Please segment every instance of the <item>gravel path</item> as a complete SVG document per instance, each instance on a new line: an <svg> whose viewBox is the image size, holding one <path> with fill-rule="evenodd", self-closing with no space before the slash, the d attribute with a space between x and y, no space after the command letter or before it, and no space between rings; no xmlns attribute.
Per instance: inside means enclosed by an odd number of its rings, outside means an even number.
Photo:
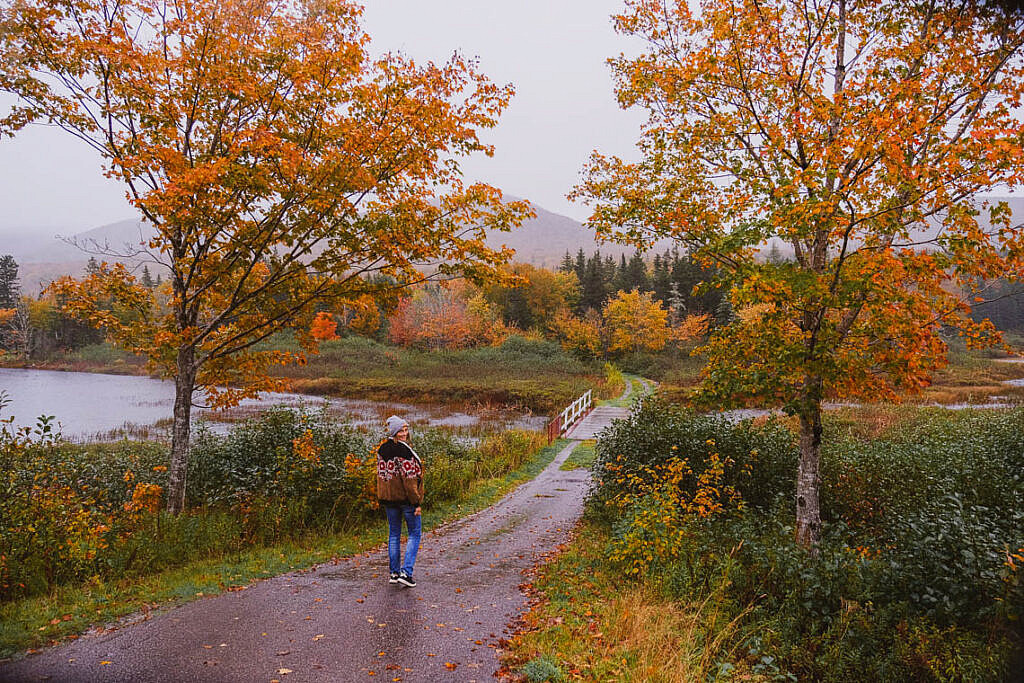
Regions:
<svg viewBox="0 0 1024 683"><path fill-rule="evenodd" d="M495 650L509 623L525 609L521 574L565 540L580 515L590 475L584 470L562 471L558 468L578 442L572 441L543 472L488 509L425 534L416 567L417 588L388 585L385 549L262 581L243 590L203 599L167 611L140 623L95 636L87 636L0 668L0 681L260 682L367 681L489 681L498 666Z"/></svg>

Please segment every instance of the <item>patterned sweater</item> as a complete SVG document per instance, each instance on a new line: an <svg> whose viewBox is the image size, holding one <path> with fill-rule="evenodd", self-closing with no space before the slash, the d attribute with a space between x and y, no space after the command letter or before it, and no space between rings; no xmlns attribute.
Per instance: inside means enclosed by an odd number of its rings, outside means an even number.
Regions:
<svg viewBox="0 0 1024 683"><path fill-rule="evenodd" d="M388 439L378 448L377 473L377 497L383 503L421 505L424 497L422 465L420 459L413 449L405 443L394 439Z"/></svg>

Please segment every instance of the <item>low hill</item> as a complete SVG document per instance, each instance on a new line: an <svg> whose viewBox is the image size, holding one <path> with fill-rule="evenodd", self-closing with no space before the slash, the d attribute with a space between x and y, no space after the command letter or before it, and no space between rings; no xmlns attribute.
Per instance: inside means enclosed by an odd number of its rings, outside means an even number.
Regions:
<svg viewBox="0 0 1024 683"><path fill-rule="evenodd" d="M140 268L147 259L137 256L118 259L102 255L108 253L130 255L139 251L152 235L152 229L138 220L127 220L102 226L62 239L20 235L6 245L19 264L23 290L34 295L41 286L62 275L81 275L90 256L96 255L97 260L122 260L132 268ZM595 240L593 231L571 218L551 212L535 205L536 217L525 222L519 229L506 233L492 233L487 243L495 248L505 245L516 250L516 260L553 268L557 266L567 250L574 255L581 247L588 255L598 249L605 255L631 254L634 249L615 244L600 244ZM151 264L150 269L154 276L159 272L159 267ZM9 253L1 245L0 253Z"/></svg>
<svg viewBox="0 0 1024 683"><path fill-rule="evenodd" d="M19 264L23 291L33 295L50 281L63 275L81 275L90 256L95 255L98 260L122 260L133 268L140 269L148 259L137 253L152 235L152 229L138 220L126 220L95 228L64 239L42 237L25 234L0 236L0 253L11 253ZM573 255L581 248L589 255L596 250L615 257L633 252L633 248L613 243L597 243L592 230L575 220L534 205L536 217L525 222L519 229L506 233L493 233L488 240L489 246L496 247L506 245L516 251L516 260L550 268L557 267L567 251ZM1003 200L1008 202L1016 223L1024 222L1024 197L993 197L986 200L991 203ZM663 240L656 245L655 251L661 252L671 247L671 241ZM103 256L103 252L126 255L124 260ZM983 227L988 227L987 213L978 218ZM150 269L155 278L161 268L151 264ZM779 244L782 255L787 255L786 247Z"/></svg>

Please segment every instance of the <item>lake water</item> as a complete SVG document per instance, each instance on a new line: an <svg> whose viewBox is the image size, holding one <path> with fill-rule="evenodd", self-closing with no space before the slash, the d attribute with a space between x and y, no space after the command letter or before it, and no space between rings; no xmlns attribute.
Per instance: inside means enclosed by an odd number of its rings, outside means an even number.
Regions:
<svg viewBox="0 0 1024 683"><path fill-rule="evenodd" d="M10 402L0 414L0 419L15 415L16 426L34 426L39 415L52 415L60 424L62 435L73 440L101 438L113 431L151 425L172 418L174 395L173 383L148 377L40 370L0 368L0 391L5 391ZM195 408L192 415L213 420L238 420L274 405L306 405L312 407L324 406L334 416L371 427L381 425L388 414L399 414L414 424L472 429L479 428L493 429L518 428L543 430L547 417L503 411L469 413L438 406L427 407L404 404L340 399L330 399L292 394L265 394L258 400L246 400L236 409L221 414Z"/></svg>

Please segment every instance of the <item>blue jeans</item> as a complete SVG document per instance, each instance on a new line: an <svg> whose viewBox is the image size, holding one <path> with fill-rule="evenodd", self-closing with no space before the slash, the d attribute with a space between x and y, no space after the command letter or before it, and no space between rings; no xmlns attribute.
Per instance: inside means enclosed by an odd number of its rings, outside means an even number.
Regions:
<svg viewBox="0 0 1024 683"><path fill-rule="evenodd" d="M409 576L413 576L413 570L421 538L421 517L415 514L416 506L407 504L392 505L388 504L385 509L387 515L389 531L388 543L389 563L391 573L403 572ZM400 566L401 558L401 529L403 516L408 530L408 538L404 564Z"/></svg>

